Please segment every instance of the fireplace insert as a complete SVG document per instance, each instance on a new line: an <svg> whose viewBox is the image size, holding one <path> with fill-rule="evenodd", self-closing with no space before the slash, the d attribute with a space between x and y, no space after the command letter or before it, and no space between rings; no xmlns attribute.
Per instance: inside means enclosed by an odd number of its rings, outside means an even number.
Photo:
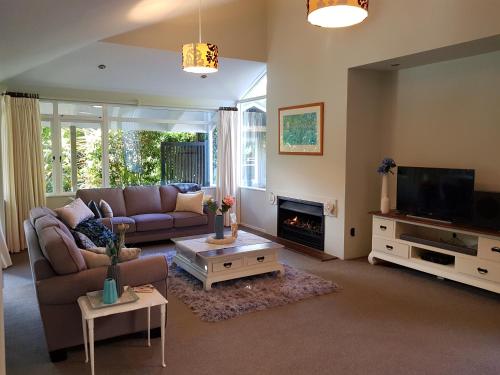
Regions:
<svg viewBox="0 0 500 375"><path fill-rule="evenodd" d="M283 197L278 197L278 237L292 241L315 249L320 251L324 251L324 212L322 203L313 202Z"/></svg>

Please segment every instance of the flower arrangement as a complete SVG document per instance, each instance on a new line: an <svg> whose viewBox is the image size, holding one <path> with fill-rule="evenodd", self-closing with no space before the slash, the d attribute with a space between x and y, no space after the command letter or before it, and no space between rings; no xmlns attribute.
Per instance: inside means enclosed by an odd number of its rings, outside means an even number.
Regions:
<svg viewBox="0 0 500 375"><path fill-rule="evenodd" d="M125 233L129 226L130 225L121 223L117 226L119 234L118 239L114 240L109 240L109 241L106 247L106 253L111 260L111 265L116 265L119 261L119 257L121 249L125 247Z"/></svg>
<svg viewBox="0 0 500 375"><path fill-rule="evenodd" d="M217 205L216 201L212 198L210 198L207 202L207 206L209 210L216 214L223 214L230 210L231 208L235 203L235 198L230 195L226 195L222 200L222 203L220 207Z"/></svg>
<svg viewBox="0 0 500 375"><path fill-rule="evenodd" d="M397 166L393 159L391 158L384 158L381 163L377 170L378 173L382 175L386 175L389 173L393 174L395 173L391 170Z"/></svg>

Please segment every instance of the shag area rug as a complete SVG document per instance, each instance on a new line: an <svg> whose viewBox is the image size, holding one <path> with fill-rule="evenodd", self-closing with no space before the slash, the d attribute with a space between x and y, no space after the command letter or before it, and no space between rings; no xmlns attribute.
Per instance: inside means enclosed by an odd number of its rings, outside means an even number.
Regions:
<svg viewBox="0 0 500 375"><path fill-rule="evenodd" d="M335 283L284 264L285 276L281 278L274 273L253 276L212 284L212 291L205 291L201 282L180 268L171 266L174 253L168 252L167 257L170 266L168 280L168 292L176 296L204 321L215 322L230 319L240 315L284 305L316 296L332 293L340 288Z"/></svg>

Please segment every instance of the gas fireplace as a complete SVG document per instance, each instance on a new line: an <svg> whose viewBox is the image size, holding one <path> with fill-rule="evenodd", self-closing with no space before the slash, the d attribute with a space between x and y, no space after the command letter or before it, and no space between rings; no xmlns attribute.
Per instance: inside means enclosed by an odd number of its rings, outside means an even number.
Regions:
<svg viewBox="0 0 500 375"><path fill-rule="evenodd" d="M319 203L283 197L278 197L278 237L285 239L313 248L317 250L324 251L324 219L323 204Z"/></svg>

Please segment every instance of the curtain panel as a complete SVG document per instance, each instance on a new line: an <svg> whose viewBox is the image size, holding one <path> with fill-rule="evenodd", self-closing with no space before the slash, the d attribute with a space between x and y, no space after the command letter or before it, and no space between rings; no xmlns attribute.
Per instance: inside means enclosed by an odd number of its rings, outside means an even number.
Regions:
<svg viewBox="0 0 500 375"><path fill-rule="evenodd" d="M238 112L231 108L221 108L219 112L218 145L217 156L217 175L216 198L219 205L225 196L230 195L236 198L236 203L230 212L236 213L239 221L239 200L237 195L238 191L238 167L239 163L238 158ZM227 213L224 218L224 226L230 226L230 219Z"/></svg>
<svg viewBox="0 0 500 375"><path fill-rule="evenodd" d="M2 115L1 126L2 156L3 189L5 204L5 234L7 246L10 252L19 252L27 247L23 229L23 221L29 217L29 211L34 207L45 205L45 180L43 174L43 158L42 153L39 102L37 98L29 97L13 97L5 94L2 99Z"/></svg>

